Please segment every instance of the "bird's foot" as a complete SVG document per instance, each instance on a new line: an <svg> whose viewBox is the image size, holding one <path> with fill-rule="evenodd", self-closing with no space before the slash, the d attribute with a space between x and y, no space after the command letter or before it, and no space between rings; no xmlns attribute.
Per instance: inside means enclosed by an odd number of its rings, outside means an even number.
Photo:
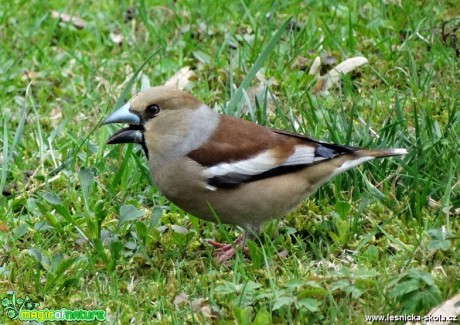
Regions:
<svg viewBox="0 0 460 325"><path fill-rule="evenodd" d="M220 264L232 258L236 253L235 249L242 249L244 253L248 254L248 248L244 246L244 237L245 236L241 235L232 243L234 244L224 244L217 242L213 240L207 240L207 243L215 247L216 248L215 252L216 262Z"/></svg>

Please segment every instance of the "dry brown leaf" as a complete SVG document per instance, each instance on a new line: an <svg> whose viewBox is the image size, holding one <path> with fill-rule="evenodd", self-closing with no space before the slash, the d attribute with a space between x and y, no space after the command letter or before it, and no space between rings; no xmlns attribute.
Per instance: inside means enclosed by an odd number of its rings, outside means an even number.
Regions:
<svg viewBox="0 0 460 325"><path fill-rule="evenodd" d="M24 81L29 81L37 79L39 75L37 72L33 71L24 71L21 76L21 80Z"/></svg>
<svg viewBox="0 0 460 325"><path fill-rule="evenodd" d="M296 68L302 71L306 70L306 66L309 62L309 59L305 57L301 56L299 56L294 62L291 66L291 68L295 69Z"/></svg>
<svg viewBox="0 0 460 325"><path fill-rule="evenodd" d="M8 227L5 223L0 223L0 232L7 232L9 228Z"/></svg>
<svg viewBox="0 0 460 325"><path fill-rule="evenodd" d="M346 60L342 62L335 67L326 74L318 79L316 84L313 89L313 93L317 93L321 95L327 95L330 88L339 82L342 74L346 74L352 71L358 67L368 62L367 58L361 57L354 57Z"/></svg>
<svg viewBox="0 0 460 325"><path fill-rule="evenodd" d="M9 196L16 192L18 188L16 184L12 182L11 182L7 184L3 187L2 194L4 196Z"/></svg>
<svg viewBox="0 0 460 325"><path fill-rule="evenodd" d="M112 32L109 36L111 41L116 44L119 45L121 45L123 42L123 35L119 33Z"/></svg>
<svg viewBox="0 0 460 325"><path fill-rule="evenodd" d="M456 216L460 215L460 208L455 208L451 206L447 206L442 209L443 213L449 214L455 216ZM436 201L429 196L428 197L428 206L434 209L438 209L442 206L442 202L440 201ZM455 187L456 186L452 187L455 188Z"/></svg>
<svg viewBox="0 0 460 325"><path fill-rule="evenodd" d="M196 76L194 71L189 68L191 67L187 66L184 66L170 78L164 83L165 86L174 87L178 89L183 90L186 88L191 88L191 81L196 80Z"/></svg>
<svg viewBox="0 0 460 325"><path fill-rule="evenodd" d="M429 196L428 199L428 204L431 208L435 208L436 209L440 207L441 205L441 203L437 201L436 201Z"/></svg>
<svg viewBox="0 0 460 325"><path fill-rule="evenodd" d="M386 5L390 5L391 4L396 5L402 8L402 5L401 0L384 0L384 2Z"/></svg>
<svg viewBox="0 0 460 325"><path fill-rule="evenodd" d="M67 23L69 22L73 24L73 26L79 29L83 29L86 25L86 22L78 17L70 15L66 13L61 13L57 11L53 10L51 12L51 16L56 19L60 19L63 22Z"/></svg>
<svg viewBox="0 0 460 325"><path fill-rule="evenodd" d="M80 113L75 114L72 119L73 122L78 123L87 119L87 116L84 114L80 112Z"/></svg>
<svg viewBox="0 0 460 325"><path fill-rule="evenodd" d="M128 293L133 294L134 292L135 286L134 277L135 276L131 277L131 281L128 283L127 288Z"/></svg>
<svg viewBox="0 0 460 325"><path fill-rule="evenodd" d="M57 106L58 107L53 108L50 113L50 119L53 120L60 120L62 117L62 111L61 107Z"/></svg>
<svg viewBox="0 0 460 325"><path fill-rule="evenodd" d="M277 253L277 255L282 259L286 259L289 253L288 250L283 250Z"/></svg>
<svg viewBox="0 0 460 325"><path fill-rule="evenodd" d="M213 317L211 309L208 302L205 299L201 298L196 298L198 299L194 299L191 303L191 306L193 311L198 314L201 313L204 317L208 318L212 318Z"/></svg>
<svg viewBox="0 0 460 325"><path fill-rule="evenodd" d="M312 64L308 73L310 75L312 75L319 76L319 72L321 64L321 59L318 55L314 60Z"/></svg>
<svg viewBox="0 0 460 325"><path fill-rule="evenodd" d="M326 52L321 52L320 54L321 62L323 66L331 66L336 64L337 63L337 59L331 54Z"/></svg>
<svg viewBox="0 0 460 325"><path fill-rule="evenodd" d="M180 307L180 305L184 303L189 304L189 302L190 302L187 294L183 292L182 292L174 298L173 303L176 309Z"/></svg>
<svg viewBox="0 0 460 325"><path fill-rule="evenodd" d="M201 307L201 305L204 300L203 298L196 298L198 299L194 299L191 303L192 308L194 312L199 312Z"/></svg>
<svg viewBox="0 0 460 325"><path fill-rule="evenodd" d="M101 76L97 75L95 76L95 80L97 83L95 89L97 90L103 87L104 91L109 92L110 86L110 82L106 79Z"/></svg>
<svg viewBox="0 0 460 325"><path fill-rule="evenodd" d="M201 307L201 313L202 313L204 317L209 318L213 318L212 311L209 305L205 305Z"/></svg>
<svg viewBox="0 0 460 325"><path fill-rule="evenodd" d="M455 52L457 57L460 57L460 44L458 34L459 36L460 24L460 17L455 18L444 21L441 27L441 39L444 45L452 48Z"/></svg>

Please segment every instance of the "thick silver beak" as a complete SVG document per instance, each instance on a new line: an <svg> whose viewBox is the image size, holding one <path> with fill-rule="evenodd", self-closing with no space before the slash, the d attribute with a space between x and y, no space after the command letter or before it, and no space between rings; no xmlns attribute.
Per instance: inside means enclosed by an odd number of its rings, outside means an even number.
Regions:
<svg viewBox="0 0 460 325"><path fill-rule="evenodd" d="M110 115L102 122L102 125L114 123L127 123L133 125L140 125L141 122L140 117L130 111L130 103L128 102Z"/></svg>
<svg viewBox="0 0 460 325"><path fill-rule="evenodd" d="M118 131L109 138L106 143L108 144L127 143L137 143L142 145L144 144L143 129L140 117L130 111L130 106L129 102L118 109L105 119L101 124L104 125L114 123L125 123L129 124L129 126Z"/></svg>

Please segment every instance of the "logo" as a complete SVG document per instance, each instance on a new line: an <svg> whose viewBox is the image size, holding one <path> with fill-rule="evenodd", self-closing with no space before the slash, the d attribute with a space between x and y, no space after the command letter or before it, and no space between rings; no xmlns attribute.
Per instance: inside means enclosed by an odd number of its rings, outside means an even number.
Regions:
<svg viewBox="0 0 460 325"><path fill-rule="evenodd" d="M46 308L42 309L38 309L40 303L33 301L28 295L24 298L16 297L16 293L9 293L12 297L6 297L1 300L1 305L3 308L3 313L12 320L45 322L46 321L104 321L106 318L104 310L91 310L77 309L73 310L64 308L57 310Z"/></svg>

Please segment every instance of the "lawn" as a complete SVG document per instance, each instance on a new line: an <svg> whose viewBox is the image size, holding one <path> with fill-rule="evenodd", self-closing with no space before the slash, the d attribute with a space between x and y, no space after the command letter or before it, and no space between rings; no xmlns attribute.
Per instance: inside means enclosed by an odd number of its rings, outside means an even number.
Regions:
<svg viewBox="0 0 460 325"><path fill-rule="evenodd" d="M0 139L2 146L0 153L0 302L0 323L8 322L6 308L13 295L40 303L38 308L104 310L108 324L235 324L346 324L366 324L366 315L424 315L437 305L460 291L460 9L456 1L344 1L339 4L327 1L139 1L3 1L0 5ZM219 112L238 116L271 127L293 131L334 143L375 148L406 148L409 153L403 157L375 160L334 178L285 218L266 224L259 239L248 242L249 255L239 254L227 264L217 264L206 238L227 242L241 233L236 227L208 223L189 215L166 200L152 184L142 149L133 145L104 145L117 126L99 127L100 121L142 87L168 82L180 81L182 87ZM338 83L323 85L333 67L353 57L363 62L338 75ZM171 79L177 72L189 69L184 78ZM310 68L319 58L321 63L316 70Z"/></svg>

